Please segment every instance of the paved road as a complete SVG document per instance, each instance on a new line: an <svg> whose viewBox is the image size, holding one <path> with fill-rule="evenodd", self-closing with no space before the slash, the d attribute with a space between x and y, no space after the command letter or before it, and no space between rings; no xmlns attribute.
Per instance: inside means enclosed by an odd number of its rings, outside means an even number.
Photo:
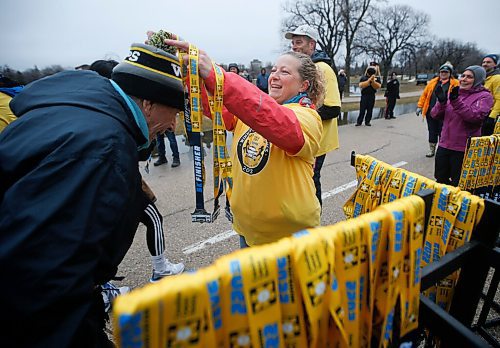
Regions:
<svg viewBox="0 0 500 348"><path fill-rule="evenodd" d="M322 184L324 197L322 221L323 225L333 224L344 219L341 207L354 190L355 171L350 165L350 153L353 149L358 153L369 154L390 164L397 164L407 169L432 178L434 161L424 156L427 151L427 131L426 124L414 114L398 116L396 120L372 120L372 127L348 125L340 127L339 133L341 148L328 154L322 172ZM214 224L195 224L190 222L190 214L194 208L192 156L186 147L181 155L181 167L171 168L169 164L158 167L152 167L149 174L144 173L144 177L157 194L159 210L163 213L168 255L171 260L185 262L187 269L196 269L208 265L221 255L229 253L238 247L238 238L232 234L230 224L222 215ZM131 249L119 268L119 274L126 277L122 284L136 287L145 284L151 275L151 267L145 239L145 228L141 224ZM211 170L209 169L206 183L211 183ZM207 184L206 196L211 196L211 187ZM206 158L206 163L211 163L211 154ZM211 207L212 200L205 205Z"/></svg>

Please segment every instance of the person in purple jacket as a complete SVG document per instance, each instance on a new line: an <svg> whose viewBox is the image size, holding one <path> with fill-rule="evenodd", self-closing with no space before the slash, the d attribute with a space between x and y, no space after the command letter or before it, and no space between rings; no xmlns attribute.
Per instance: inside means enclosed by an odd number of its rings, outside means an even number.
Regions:
<svg viewBox="0 0 500 348"><path fill-rule="evenodd" d="M486 73L482 67L475 65L466 68L460 79L460 85L453 88L448 95L439 85L436 89L435 94L438 101L431 111L431 116L435 119L444 120L439 144L435 159L435 177L437 182L454 186L458 185L460 177L462 164L468 138L472 137L481 136L481 127L493 104L493 97L482 85L485 79Z"/></svg>

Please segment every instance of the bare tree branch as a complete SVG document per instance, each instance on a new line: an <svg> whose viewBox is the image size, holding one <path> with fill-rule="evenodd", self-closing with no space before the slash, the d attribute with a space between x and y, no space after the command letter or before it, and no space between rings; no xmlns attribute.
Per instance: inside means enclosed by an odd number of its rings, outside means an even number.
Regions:
<svg viewBox="0 0 500 348"><path fill-rule="evenodd" d="M393 60L398 53L404 51L414 51L420 47L426 41L429 16L425 13L413 10L411 7L404 5L395 5L381 9L376 8L372 11L371 15L364 20L364 25L361 30L354 43L354 47L361 50L368 55L378 60L381 67L383 78L383 85L386 84L389 69L392 68Z"/></svg>

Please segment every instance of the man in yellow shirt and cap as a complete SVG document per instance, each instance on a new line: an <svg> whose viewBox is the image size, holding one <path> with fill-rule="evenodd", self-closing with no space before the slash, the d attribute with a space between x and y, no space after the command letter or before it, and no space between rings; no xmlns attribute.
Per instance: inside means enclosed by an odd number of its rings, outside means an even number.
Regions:
<svg viewBox="0 0 500 348"><path fill-rule="evenodd" d="M318 68L322 71L325 81L325 97L323 105L317 110L322 119L323 131L314 167L314 175L313 177L316 189L316 196L322 205L321 192L320 173L327 153L335 149L339 148L338 129L338 123L337 118L340 114L341 108L341 101L337 78L333 70L330 65L331 61L324 51L315 50L318 39L316 30L307 25L301 25L294 30L285 34L286 39L292 40L292 51L299 52L309 55Z"/></svg>

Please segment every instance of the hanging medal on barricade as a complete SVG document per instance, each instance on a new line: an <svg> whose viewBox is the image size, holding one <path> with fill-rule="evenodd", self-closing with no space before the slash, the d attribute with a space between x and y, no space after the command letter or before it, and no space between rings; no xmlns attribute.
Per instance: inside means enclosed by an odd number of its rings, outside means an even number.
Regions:
<svg viewBox="0 0 500 348"><path fill-rule="evenodd" d="M500 145L500 134L495 134L496 140L496 147L492 166L491 175L491 181L490 185L492 186L491 193L492 191L491 198L497 202L500 202Z"/></svg>

